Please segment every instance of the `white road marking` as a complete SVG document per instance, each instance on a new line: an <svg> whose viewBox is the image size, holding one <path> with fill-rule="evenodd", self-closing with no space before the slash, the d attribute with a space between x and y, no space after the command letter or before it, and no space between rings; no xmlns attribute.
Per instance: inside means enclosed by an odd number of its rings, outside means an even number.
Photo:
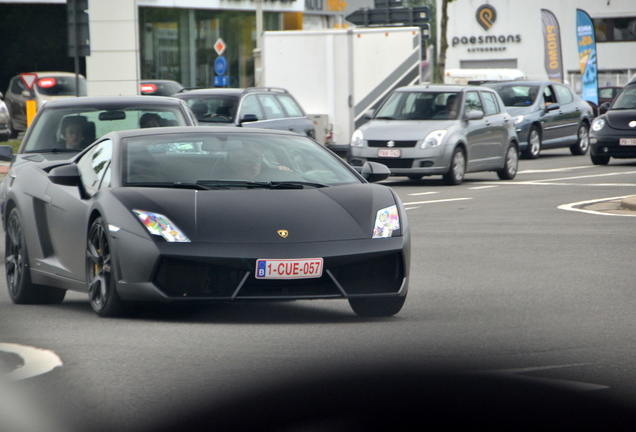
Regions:
<svg viewBox="0 0 636 432"><path fill-rule="evenodd" d="M573 170L591 168L591 166L580 166L576 167L569 167L550 169L540 170L528 170L520 171L516 174L531 174L535 173L556 172L565 172Z"/></svg>
<svg viewBox="0 0 636 432"><path fill-rule="evenodd" d="M487 185L489 186L486 186L472 187L468 189L475 190L486 189L491 188L495 188L499 186L493 185Z"/></svg>
<svg viewBox="0 0 636 432"><path fill-rule="evenodd" d="M558 209L570 211L575 211L590 214L608 216L636 217L636 214L620 214L598 211L576 208L576 206L580 206L597 203L616 200L623 199L632 195L628 195L626 196L615 197L609 198L599 199L583 201L574 203L559 205Z"/></svg>
<svg viewBox="0 0 636 432"><path fill-rule="evenodd" d="M423 204L428 204L435 203L448 202L466 200L471 200L474 198L454 198L456 199L451 199L433 200L429 201L409 202L403 204L406 206L416 205Z"/></svg>
<svg viewBox="0 0 636 432"><path fill-rule="evenodd" d="M440 192L423 192L419 193L412 193L408 195L410 196L415 196L426 195L437 194Z"/></svg>
<svg viewBox="0 0 636 432"><path fill-rule="evenodd" d="M0 351L15 354L22 358L24 365L18 368L3 377L10 381L16 381L25 379L47 373L57 367L63 366L63 362L55 352L48 350L35 347L9 343L0 343Z"/></svg>
<svg viewBox="0 0 636 432"><path fill-rule="evenodd" d="M410 210L419 209L419 207L405 207L405 211L406 209L407 211Z"/></svg>
<svg viewBox="0 0 636 432"><path fill-rule="evenodd" d="M510 369L487 371L486 373L505 375L513 375L516 377L531 381L538 381L553 384L557 384L562 387L581 391L598 390L610 388L609 386L597 384L574 381L566 380L519 375L524 373L562 368L570 367L585 366L593 363L576 363L578 364L557 365L537 367Z"/></svg>

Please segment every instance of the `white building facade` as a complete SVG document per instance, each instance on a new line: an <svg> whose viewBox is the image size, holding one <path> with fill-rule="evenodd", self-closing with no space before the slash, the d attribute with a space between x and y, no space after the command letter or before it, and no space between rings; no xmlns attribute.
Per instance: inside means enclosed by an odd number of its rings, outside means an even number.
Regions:
<svg viewBox="0 0 636 432"><path fill-rule="evenodd" d="M623 86L636 71L636 0L456 0L448 5L448 16L446 69L509 68L518 68L530 79L548 79L545 57L548 44L544 36L544 24L542 18L542 9L551 12L558 22L564 81L568 82L580 94L581 86L576 14L578 8L586 11L594 23L596 38L598 86ZM441 0L438 0L438 11L441 11ZM438 16L438 29L442 25Z"/></svg>

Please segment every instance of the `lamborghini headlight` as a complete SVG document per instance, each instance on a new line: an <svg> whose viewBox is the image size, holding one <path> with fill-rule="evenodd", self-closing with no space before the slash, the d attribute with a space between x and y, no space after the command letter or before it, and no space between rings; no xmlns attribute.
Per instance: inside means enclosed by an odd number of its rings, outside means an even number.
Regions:
<svg viewBox="0 0 636 432"><path fill-rule="evenodd" d="M156 213L137 210L132 210L152 235L158 235L163 237L167 242L191 242L166 216Z"/></svg>
<svg viewBox="0 0 636 432"><path fill-rule="evenodd" d="M386 238L391 237L394 230L399 230L400 226L398 210L396 205L395 205L381 209L377 212L375 222L372 238Z"/></svg>

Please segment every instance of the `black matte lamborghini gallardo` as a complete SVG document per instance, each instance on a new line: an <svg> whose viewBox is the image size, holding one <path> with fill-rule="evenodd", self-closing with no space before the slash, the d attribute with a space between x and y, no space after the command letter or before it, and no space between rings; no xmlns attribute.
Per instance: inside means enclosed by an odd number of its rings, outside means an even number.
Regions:
<svg viewBox="0 0 636 432"><path fill-rule="evenodd" d="M10 296L15 303L60 303L68 290L87 292L93 310L102 317L126 315L145 302L190 302L238 300L347 299L355 313L362 316L392 316L400 311L407 295L410 261L410 232L403 204L391 188L372 183L387 178L390 172L384 165L369 162L359 174L336 155L307 137L282 131L204 127L163 127L113 132L102 137L71 160L39 163L37 157L21 161L26 165L7 181L1 201L6 243L6 274Z"/></svg>

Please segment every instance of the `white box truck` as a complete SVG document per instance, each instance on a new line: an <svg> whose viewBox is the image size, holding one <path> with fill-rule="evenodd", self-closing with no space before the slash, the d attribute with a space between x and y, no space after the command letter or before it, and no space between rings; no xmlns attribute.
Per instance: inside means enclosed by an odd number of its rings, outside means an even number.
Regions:
<svg viewBox="0 0 636 432"><path fill-rule="evenodd" d="M267 87L281 87L287 89L301 104L309 116L328 120L316 123L326 125L327 129L324 134L317 130L317 138L324 135L324 144L337 151L347 150L352 134L358 126L365 122L364 113L368 110L376 107L394 88L419 83L421 62L421 35L419 27L385 27L379 28L334 29L310 31L273 31L264 33L262 56L263 85Z"/></svg>

